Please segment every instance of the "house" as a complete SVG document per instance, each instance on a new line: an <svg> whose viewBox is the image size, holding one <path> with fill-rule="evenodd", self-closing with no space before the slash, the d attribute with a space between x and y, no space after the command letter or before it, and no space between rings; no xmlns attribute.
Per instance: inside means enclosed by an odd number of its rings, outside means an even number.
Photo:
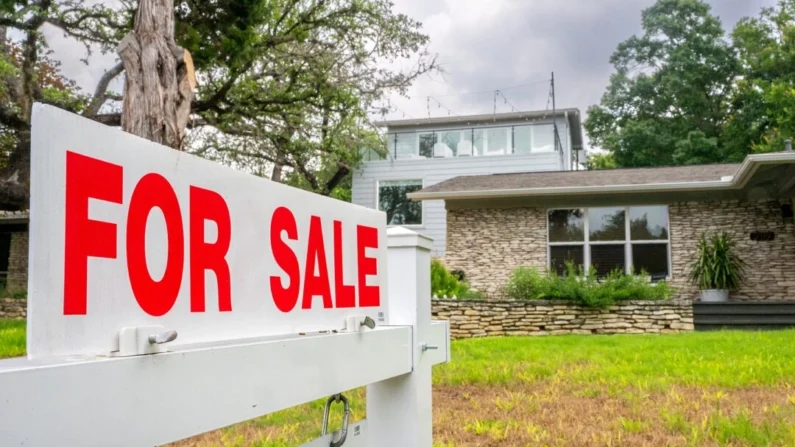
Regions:
<svg viewBox="0 0 795 447"><path fill-rule="evenodd" d="M0 289L5 289L11 292L25 291L27 287L28 249L28 211L0 211Z"/></svg>
<svg viewBox="0 0 795 447"><path fill-rule="evenodd" d="M742 164L728 164L568 172L513 173L456 177L409 194L411 200L445 202L447 230L444 260L449 268L463 270L472 286L497 298L514 268L527 266L560 271L566 261L594 267L601 275L617 268L627 272L644 269L656 278L667 278L677 290L680 298L694 300L699 291L687 281L687 272L701 234L711 230L726 230L737 242L740 254L749 267L746 284L730 298L737 300L782 300L795 298L795 225L793 221L793 199L795 195L795 151L749 155Z"/></svg>
<svg viewBox="0 0 795 447"><path fill-rule="evenodd" d="M582 136L579 111L574 109L540 111L381 122L377 124L386 129L387 153L384 157L373 151L365 151L363 163L353 175L352 186L352 203L385 211L389 225L405 226L434 239L433 254L439 256L445 253L446 217L443 200L410 201L407 195L455 177L488 174L571 170L582 155Z"/></svg>

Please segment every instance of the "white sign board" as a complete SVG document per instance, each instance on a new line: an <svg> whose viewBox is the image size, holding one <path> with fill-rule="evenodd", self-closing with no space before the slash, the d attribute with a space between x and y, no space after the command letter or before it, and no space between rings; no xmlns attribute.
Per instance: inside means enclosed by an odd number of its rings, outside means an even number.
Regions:
<svg viewBox="0 0 795 447"><path fill-rule="evenodd" d="M159 326L178 332L177 344L208 342L344 328L347 315L369 316L382 323L386 322L386 220L384 214L255 177L139 138L52 107L34 106L31 166L28 346L29 358L74 355L106 355L118 350L121 328Z"/></svg>

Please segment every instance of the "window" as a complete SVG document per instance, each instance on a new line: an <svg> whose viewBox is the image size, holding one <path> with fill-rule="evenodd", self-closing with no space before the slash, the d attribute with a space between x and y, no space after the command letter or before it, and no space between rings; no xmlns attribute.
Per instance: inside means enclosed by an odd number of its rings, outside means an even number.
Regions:
<svg viewBox="0 0 795 447"><path fill-rule="evenodd" d="M570 262L587 267L594 267L598 276L605 276L612 271L636 272L645 271L655 279L663 279L670 275L669 223L667 206L642 206L578 209L549 210L548 218L549 268L561 274L565 271L565 263Z"/></svg>
<svg viewBox="0 0 795 447"><path fill-rule="evenodd" d="M532 152L551 152L555 151L554 125L549 124L544 125L537 125L533 126L532 141Z"/></svg>
<svg viewBox="0 0 795 447"><path fill-rule="evenodd" d="M457 151L458 145L461 141L462 131L447 131L445 132L439 132L439 142L443 143L446 147L445 156L453 156L457 155Z"/></svg>
<svg viewBox="0 0 795 447"><path fill-rule="evenodd" d="M378 209L387 213L387 225L422 225L422 203L410 200L406 195L422 189L422 180L400 180L398 181L380 181L378 187Z"/></svg>
<svg viewBox="0 0 795 447"><path fill-rule="evenodd" d="M532 138L533 126L518 126L513 129L514 153L521 154L528 154L532 152Z"/></svg>
<svg viewBox="0 0 795 447"><path fill-rule="evenodd" d="M492 128L486 130L486 138L487 150L484 155L495 155L512 154L510 135L511 128Z"/></svg>
<svg viewBox="0 0 795 447"><path fill-rule="evenodd" d="M419 139L419 156L427 158L433 158L433 147L436 142L436 137L434 133L421 133L418 135Z"/></svg>

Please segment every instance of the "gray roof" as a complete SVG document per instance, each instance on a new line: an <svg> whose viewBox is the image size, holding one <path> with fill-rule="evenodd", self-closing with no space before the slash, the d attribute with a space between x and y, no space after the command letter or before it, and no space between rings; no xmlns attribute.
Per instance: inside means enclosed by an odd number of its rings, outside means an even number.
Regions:
<svg viewBox="0 0 795 447"><path fill-rule="evenodd" d="M644 185L666 183L720 181L724 177L734 175L742 164L737 164L725 164L646 168L583 171L515 173L457 177L423 189L421 193L483 191L575 187L616 186L621 185Z"/></svg>

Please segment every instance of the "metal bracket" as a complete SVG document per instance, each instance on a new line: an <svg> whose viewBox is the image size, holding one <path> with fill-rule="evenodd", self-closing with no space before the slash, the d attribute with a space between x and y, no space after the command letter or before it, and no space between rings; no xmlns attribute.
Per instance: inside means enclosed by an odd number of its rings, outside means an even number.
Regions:
<svg viewBox="0 0 795 447"><path fill-rule="evenodd" d="M348 316L346 319L346 332L359 332L368 329L372 330L376 327L376 323L371 317L367 316Z"/></svg>
<svg viewBox="0 0 795 447"><path fill-rule="evenodd" d="M124 357L153 354L168 352L167 344L173 341L177 338L177 331L166 331L164 327L160 326L145 326L143 327L127 327L122 329L119 334L119 350L114 355L120 357Z"/></svg>

